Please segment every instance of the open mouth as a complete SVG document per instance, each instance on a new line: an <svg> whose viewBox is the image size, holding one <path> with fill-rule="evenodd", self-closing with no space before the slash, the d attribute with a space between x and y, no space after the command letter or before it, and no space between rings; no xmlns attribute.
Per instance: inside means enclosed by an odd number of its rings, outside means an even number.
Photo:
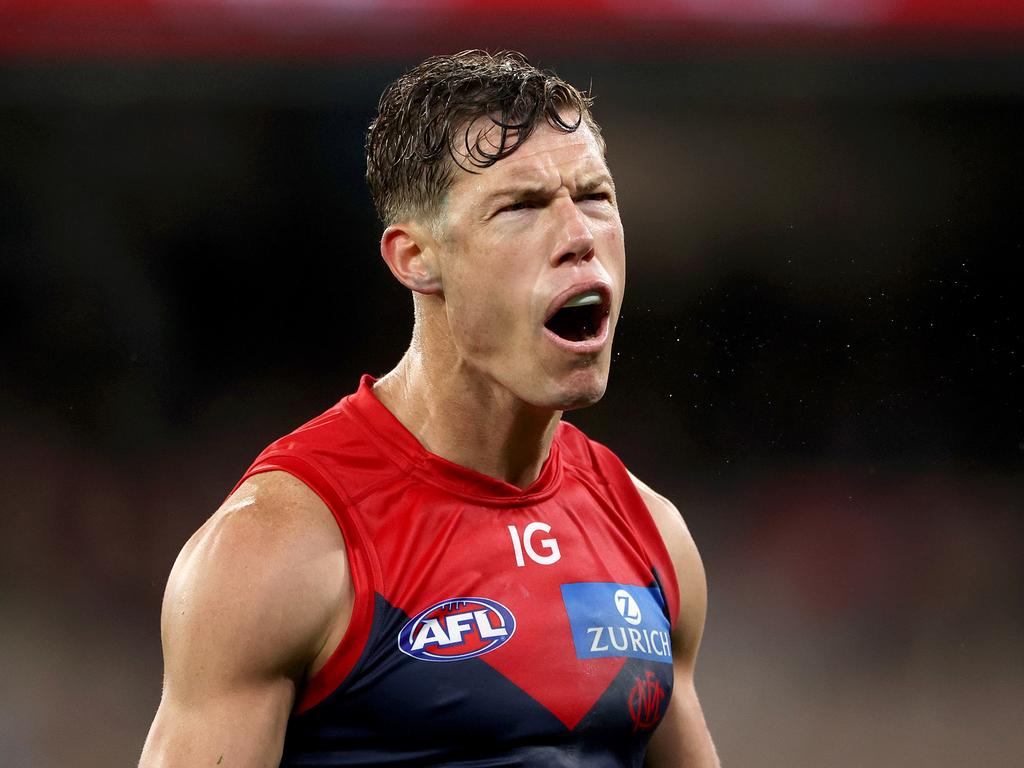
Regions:
<svg viewBox="0 0 1024 768"><path fill-rule="evenodd" d="M573 296L554 313L545 323L545 327L555 335L567 341L574 342L586 341L597 337L601 332L603 323L610 313L610 304L606 296L597 290L589 290Z"/></svg>

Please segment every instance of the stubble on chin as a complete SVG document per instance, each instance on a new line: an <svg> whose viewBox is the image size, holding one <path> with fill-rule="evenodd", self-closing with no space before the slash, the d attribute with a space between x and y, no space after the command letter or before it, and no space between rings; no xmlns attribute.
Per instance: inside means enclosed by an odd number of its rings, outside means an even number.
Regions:
<svg viewBox="0 0 1024 768"><path fill-rule="evenodd" d="M562 411L570 411L582 409L596 404L602 399L606 392L608 378L606 374L598 379L588 382L579 382L564 388L557 394L554 409Z"/></svg>

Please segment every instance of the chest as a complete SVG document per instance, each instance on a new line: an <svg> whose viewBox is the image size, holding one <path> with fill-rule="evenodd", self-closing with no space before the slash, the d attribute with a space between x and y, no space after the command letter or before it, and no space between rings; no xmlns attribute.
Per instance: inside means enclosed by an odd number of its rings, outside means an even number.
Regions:
<svg viewBox="0 0 1024 768"><path fill-rule="evenodd" d="M630 524L629 515L647 514L645 509L628 509L585 488L575 488L546 503L506 509L486 508L425 489L378 501L378 511L366 516L380 575L369 639L355 668L338 690L303 718L337 737L349 749L355 744L381 750L381 733L392 733L388 747L410 755L431 755L429 763L458 765L460 756L479 760L485 754L520 754L524 765L639 765L651 731L659 723L671 692L671 649L666 601L647 552L648 546Z"/></svg>

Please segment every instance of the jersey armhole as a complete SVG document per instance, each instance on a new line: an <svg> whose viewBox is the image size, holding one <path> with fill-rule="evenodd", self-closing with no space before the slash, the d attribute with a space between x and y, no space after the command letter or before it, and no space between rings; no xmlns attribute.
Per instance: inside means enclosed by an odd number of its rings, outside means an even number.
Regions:
<svg viewBox="0 0 1024 768"><path fill-rule="evenodd" d="M634 505L626 505L626 521L637 536L651 566L655 583L665 597L670 627L674 629L679 618L681 589L670 553L651 512L622 461L607 447L595 441L589 441L594 462L600 466L607 482L613 492L617 489L629 499L633 500ZM628 514L635 506L636 514Z"/></svg>
<svg viewBox="0 0 1024 768"><path fill-rule="evenodd" d="M352 506L344 492L311 462L290 454L269 454L261 457L243 476L236 487L252 476L271 471L283 471L298 479L320 497L331 512L342 533L354 595L351 618L343 636L323 666L302 684L293 709L295 715L304 713L325 699L342 684L356 666L370 635L374 608L374 593L380 589L380 569L370 542L356 516L351 513Z"/></svg>
<svg viewBox="0 0 1024 768"><path fill-rule="evenodd" d="M639 506L638 513L631 521L640 534L641 543L651 561L654 580L665 596L667 603L668 616L671 628L675 628L679 617L681 588L672 559L660 530L656 523L648 506L624 466L622 470L628 485L626 492L632 494Z"/></svg>

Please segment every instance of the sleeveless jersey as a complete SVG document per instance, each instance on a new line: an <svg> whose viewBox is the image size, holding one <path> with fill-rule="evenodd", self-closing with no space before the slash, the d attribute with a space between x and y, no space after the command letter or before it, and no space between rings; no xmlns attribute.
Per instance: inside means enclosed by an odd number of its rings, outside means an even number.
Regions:
<svg viewBox="0 0 1024 768"><path fill-rule="evenodd" d="M558 426L548 457L537 480L524 490L430 454L372 393L373 378L364 376L356 393L264 450L243 477L278 469L294 475L319 495L333 514L343 534L355 595L350 627L324 667L304 683L287 726L282 766L503 766L612 768L641 765L651 733L663 716L672 690L670 630L678 611L678 589L672 564L655 524L620 460L564 421Z"/></svg>

